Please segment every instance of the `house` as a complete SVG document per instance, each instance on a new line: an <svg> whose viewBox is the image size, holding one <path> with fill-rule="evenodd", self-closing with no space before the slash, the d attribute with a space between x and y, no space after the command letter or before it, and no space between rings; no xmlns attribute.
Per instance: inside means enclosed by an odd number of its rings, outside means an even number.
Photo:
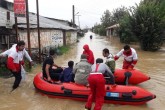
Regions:
<svg viewBox="0 0 165 110"><path fill-rule="evenodd" d="M39 16L40 22L40 35L41 49L46 48L62 46L64 45L68 45L76 42L77 40L77 29L70 26L66 24L61 22L63 20L51 19L43 16ZM27 36L27 27L26 18L22 17L17 17L18 37L19 38L16 38L15 19L13 10L11 10L12 4L14 4L7 1L1 0L0 4L0 30L4 30L2 31L0 31L0 48L4 48L8 46L8 47L17 42L17 39L20 40L24 40L28 45ZM30 32L30 36L31 48L38 48L38 40L37 21L37 15L34 13L29 13ZM7 12L10 12L10 22L12 29L6 28L6 16ZM2 1L5 5L2 5ZM10 5L8 5L7 4L10 4Z"/></svg>
<svg viewBox="0 0 165 110"><path fill-rule="evenodd" d="M117 34L117 32L116 32L119 27L119 24L115 24L111 26L106 28L106 36L111 36L109 37L113 36L116 36Z"/></svg>

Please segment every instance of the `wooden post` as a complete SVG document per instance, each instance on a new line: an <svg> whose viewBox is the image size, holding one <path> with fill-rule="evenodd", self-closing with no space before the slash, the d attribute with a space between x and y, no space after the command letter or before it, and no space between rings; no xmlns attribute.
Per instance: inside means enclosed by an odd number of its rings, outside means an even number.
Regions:
<svg viewBox="0 0 165 110"><path fill-rule="evenodd" d="M17 21L17 17L15 17L15 25L16 37L16 39L17 43L20 39L18 37L18 30Z"/></svg>
<svg viewBox="0 0 165 110"><path fill-rule="evenodd" d="M26 0L26 14L27 28L27 36L28 46L28 50L30 57L31 55L31 47L30 38L30 34L29 21L29 13L28 4L28 0ZM31 68L32 67L30 62L29 64L29 68Z"/></svg>
<svg viewBox="0 0 165 110"><path fill-rule="evenodd" d="M9 39L10 35L7 35L7 47L9 50L10 46L10 37ZM10 21L10 13L11 12L7 11L7 21ZM7 30L10 30L8 28L10 27L7 27Z"/></svg>
<svg viewBox="0 0 165 110"><path fill-rule="evenodd" d="M38 39L39 53L39 63L41 63L41 51L40 38L40 30L39 17L39 7L38 0L36 0L37 14L37 23L38 35Z"/></svg>
<svg viewBox="0 0 165 110"><path fill-rule="evenodd" d="M63 30L63 46L66 46L66 32L67 31Z"/></svg>

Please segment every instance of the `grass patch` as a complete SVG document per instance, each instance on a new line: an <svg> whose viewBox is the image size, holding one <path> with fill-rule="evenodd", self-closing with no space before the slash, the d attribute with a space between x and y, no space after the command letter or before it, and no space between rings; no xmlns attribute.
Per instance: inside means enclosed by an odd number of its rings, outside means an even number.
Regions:
<svg viewBox="0 0 165 110"><path fill-rule="evenodd" d="M60 55L64 54L69 51L70 47L71 46L60 46L62 47L58 47L57 51L58 49L57 54Z"/></svg>
<svg viewBox="0 0 165 110"><path fill-rule="evenodd" d="M12 74L5 66L1 66L0 69L0 77L6 77L11 75Z"/></svg>
<svg viewBox="0 0 165 110"><path fill-rule="evenodd" d="M29 62L26 58L24 61L25 61L24 68L26 72L31 72L32 70L32 68L30 68Z"/></svg>

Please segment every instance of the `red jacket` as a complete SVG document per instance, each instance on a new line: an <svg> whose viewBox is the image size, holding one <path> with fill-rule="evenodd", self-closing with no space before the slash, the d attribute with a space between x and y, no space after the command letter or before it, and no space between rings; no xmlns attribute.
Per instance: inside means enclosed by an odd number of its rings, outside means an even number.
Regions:
<svg viewBox="0 0 165 110"><path fill-rule="evenodd" d="M84 53L87 57L88 63L93 64L94 64L94 56L92 51L90 50L88 45L87 44L83 46L84 52L83 50L83 55Z"/></svg>
<svg viewBox="0 0 165 110"><path fill-rule="evenodd" d="M12 49L9 55L8 54L7 65L8 69L13 70L17 70L18 73L21 69L20 58L21 57L18 53L18 49L17 46L13 48Z"/></svg>
<svg viewBox="0 0 165 110"><path fill-rule="evenodd" d="M120 52L118 52L114 58L115 61L119 59L120 56L123 56L124 58L125 63L124 63L125 65L127 61L129 65L130 63L130 66L128 67L133 68L136 64L138 59L137 54L135 50L136 49L131 48L130 52L128 53L125 52L123 48Z"/></svg>
<svg viewBox="0 0 165 110"><path fill-rule="evenodd" d="M3 54L1 55L8 56L7 63L7 65L8 69L13 70L17 70L18 73L21 69L21 65L25 64L24 63L24 59L23 61L24 55L31 63L32 60L28 53L25 49L22 51L18 51L18 49L17 44L14 44L10 49L5 51L6 52L1 53Z"/></svg>

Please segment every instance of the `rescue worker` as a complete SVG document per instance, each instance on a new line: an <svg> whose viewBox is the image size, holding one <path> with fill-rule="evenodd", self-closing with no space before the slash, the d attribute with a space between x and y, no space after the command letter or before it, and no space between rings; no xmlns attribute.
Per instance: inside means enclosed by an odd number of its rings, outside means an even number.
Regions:
<svg viewBox="0 0 165 110"><path fill-rule="evenodd" d="M135 50L135 49L132 48L131 49L129 45L125 45L123 49L118 53L116 54L114 58L115 60L115 61L119 59L120 56L123 56L124 57L123 66L122 68L124 69L128 69L132 70L136 64L138 59L137 54Z"/></svg>
<svg viewBox="0 0 165 110"><path fill-rule="evenodd" d="M103 63L103 59L99 58L96 60L96 64L92 65L92 71L89 75L88 80L89 86L91 90L90 94L89 94L87 102L85 106L85 110L91 110L92 106L92 103L95 99L95 105L94 110L101 110L102 106L104 102L105 90L105 82L106 82L104 78L104 75L102 75L106 73L109 74L110 78L111 81L113 85L115 85L114 78L114 77L111 71L107 65Z"/></svg>
<svg viewBox="0 0 165 110"><path fill-rule="evenodd" d="M24 68L24 59L22 58L26 57L26 59L30 62L31 62L32 65L34 65L34 64L31 58L28 53L25 49L25 47L22 52L22 57L19 57L22 59L19 59L21 63L21 73L22 79L26 80L25 79L25 77L26 73L25 75L26 72ZM0 54L0 58L7 57L14 51L15 51L15 49L17 45L18 44L13 44L15 45L11 45L13 46L9 49ZM19 53L21 53L20 51ZM21 42L22 42L22 41L21 40Z"/></svg>
<svg viewBox="0 0 165 110"><path fill-rule="evenodd" d="M88 63L93 64L94 64L94 56L92 51L90 50L88 45L86 43L83 47L84 50L83 53L84 54L88 57L87 58Z"/></svg>
<svg viewBox="0 0 165 110"><path fill-rule="evenodd" d="M20 83L22 78L21 73L21 67L24 63L23 59L24 55L25 55L30 62L33 63L32 60L29 55L25 49L25 42L23 41L19 41L18 43L12 46L12 48L6 51L5 54L2 55L8 55L7 64L8 69L12 72L15 78L15 80L13 85L13 89L12 91L18 87Z"/></svg>

